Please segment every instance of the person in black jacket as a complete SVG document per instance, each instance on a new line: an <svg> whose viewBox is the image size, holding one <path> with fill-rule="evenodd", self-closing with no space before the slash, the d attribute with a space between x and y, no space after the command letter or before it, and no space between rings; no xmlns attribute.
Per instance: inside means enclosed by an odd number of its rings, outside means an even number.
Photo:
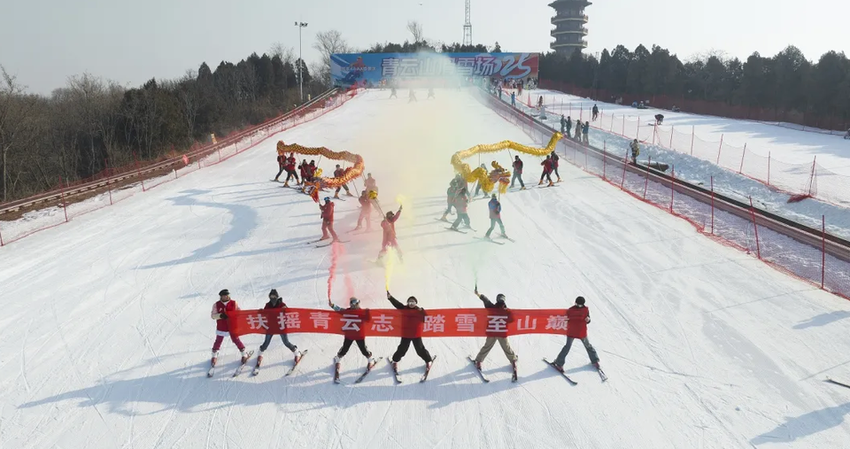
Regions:
<svg viewBox="0 0 850 449"><path fill-rule="evenodd" d="M477 368L481 370L481 364L486 358L497 341L500 344L506 356L513 366L515 367L518 357L512 349L506 337L500 337L488 336L483 346L474 360ZM484 304L484 307L490 309L507 309L505 301L505 295L501 293L497 295L495 304L490 301L485 295L479 294L476 286L475 293Z"/></svg>
<svg viewBox="0 0 850 449"><path fill-rule="evenodd" d="M418 356L428 365L433 361L432 357L427 349L425 348L421 337L413 338L402 338L396 351L392 357L393 368L397 371L397 365L407 352L411 343L412 343ZM417 310L422 316L408 316L404 317L406 326L408 324L408 320L416 322L410 322L410 327L414 327L424 318L424 309L418 306L418 301L414 296L410 296L407 300L407 305L403 304L394 298L388 290L387 293L387 298L394 307L399 310Z"/></svg>

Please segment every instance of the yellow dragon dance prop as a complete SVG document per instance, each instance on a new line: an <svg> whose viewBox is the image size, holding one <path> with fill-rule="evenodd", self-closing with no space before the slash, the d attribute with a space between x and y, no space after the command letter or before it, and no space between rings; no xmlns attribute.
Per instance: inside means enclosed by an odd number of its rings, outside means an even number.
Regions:
<svg viewBox="0 0 850 449"><path fill-rule="evenodd" d="M322 177L320 168L316 174L318 180L315 184L314 195L310 195L318 202L318 192L320 187L335 188L348 183L361 176L364 170L364 162L361 156L347 151L337 152L328 149L324 147L306 147L296 144L286 144L282 141L277 142L277 151L278 155L286 155L286 153L295 153L307 155L319 155L331 160L341 160L354 164L350 167L345 168L342 176L338 177Z"/></svg>
<svg viewBox="0 0 850 449"><path fill-rule="evenodd" d="M451 163L456 171L469 183L477 182L486 193L490 193L498 181L500 193L505 193L509 184L511 173L503 168L495 160L491 164L493 170L489 173L481 167L471 170L469 165L463 162L463 160L480 153L493 153L507 149L535 156L546 156L554 151L558 142L563 136L556 131L545 148L536 148L505 140L494 144L481 144L456 153L451 157Z"/></svg>

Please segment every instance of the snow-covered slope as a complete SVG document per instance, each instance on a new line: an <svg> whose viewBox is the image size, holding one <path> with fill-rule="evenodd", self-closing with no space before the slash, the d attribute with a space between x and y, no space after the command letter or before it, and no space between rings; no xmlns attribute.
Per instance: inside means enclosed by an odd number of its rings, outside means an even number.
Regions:
<svg viewBox="0 0 850 449"><path fill-rule="evenodd" d="M689 224L634 199L598 179L563 164L559 187L507 193L503 198L503 219L515 242L500 246L444 230L446 224L433 220L443 211L452 153L475 144L509 139L531 144L527 137L462 91L437 91L437 100L408 104L406 100L387 100L388 92L367 92L324 118L279 135L280 140L361 153L378 183L385 210L401 195L406 207L397 228L406 263L395 270L390 287L397 296L416 295L425 308L480 306L471 292L475 279L484 294L506 293L510 307L567 308L578 294L586 297L591 311L590 337L611 380L603 385L589 367L582 345L574 345L566 369L580 385L571 386L539 359L556 355L564 339L538 335L511 337L519 358L520 382L511 384L508 364L497 346L484 364L492 383L481 384L465 357L476 352L484 339L430 339L425 344L438 357L428 382L394 385L388 366L380 365L361 385L350 384L365 362L355 349L344 360L343 385L333 385L331 359L342 341L338 336L293 334L292 341L309 350L296 375L283 379L292 356L275 340L261 375L229 378L238 352L226 341L218 377L205 378L215 326L208 313L219 289L228 288L244 309L261 307L270 288L277 288L290 306L324 308L331 251L304 244L319 234L318 206L306 197L268 181L275 170L273 140L217 166L196 172L152 191L0 249L0 448L86 447L91 448L269 448L273 447L388 448L528 448L551 447L727 448L756 446L842 448L849 442L850 391L822 383L825 374L849 379L846 350L850 341L850 304L778 272L746 255L703 238ZM383 270L367 263L379 250L379 233L353 236L340 263L332 298L341 304L353 292L369 307L386 307ZM337 230L353 229L358 214L355 200L337 203ZM417 378L422 363L411 350L400 366L406 381ZM487 224L484 200L471 204L472 225L481 233ZM391 355L396 339L368 339L375 355ZM526 183L535 184L537 160L526 156ZM260 336L246 336L244 341L256 349ZM498 160L506 166L510 156L500 153Z"/></svg>

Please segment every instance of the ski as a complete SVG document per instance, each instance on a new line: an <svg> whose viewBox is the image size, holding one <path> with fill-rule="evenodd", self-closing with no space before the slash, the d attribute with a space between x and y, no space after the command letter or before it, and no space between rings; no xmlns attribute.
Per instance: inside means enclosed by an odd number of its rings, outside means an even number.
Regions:
<svg viewBox="0 0 850 449"><path fill-rule="evenodd" d="M434 219L437 221L443 222L450 223L450 221L446 219L436 218Z"/></svg>
<svg viewBox="0 0 850 449"><path fill-rule="evenodd" d="M466 234L467 232L457 229L449 227L445 229L456 232L463 234Z"/></svg>
<svg viewBox="0 0 850 449"><path fill-rule="evenodd" d="M500 235L499 238L502 238L511 242L513 243L517 242L515 240L505 235Z"/></svg>
<svg viewBox="0 0 850 449"><path fill-rule="evenodd" d="M232 377L236 377L242 372L248 361L254 353L254 351L253 350L248 352L235 371L232 376Z"/></svg>
<svg viewBox="0 0 850 449"><path fill-rule="evenodd" d="M372 363L368 364L365 371L356 379L354 383L358 383L362 382L364 378L368 375L377 363L381 361L384 357L380 357L377 359Z"/></svg>
<svg viewBox="0 0 850 449"><path fill-rule="evenodd" d="M512 364L512 382L515 383L517 382L518 378L517 364L516 361L513 361Z"/></svg>
<svg viewBox="0 0 850 449"><path fill-rule="evenodd" d="M294 365L289 369L285 375L285 377L291 375L295 370L300 362L309 350L305 350L301 352L300 356L294 358Z"/></svg>
<svg viewBox="0 0 850 449"><path fill-rule="evenodd" d="M477 239L483 241L488 242L499 245L503 245L506 243L496 241L490 238L486 237L474 237Z"/></svg>
<svg viewBox="0 0 850 449"><path fill-rule="evenodd" d="M828 376L825 380L833 384L841 386L846 388L850 388L850 385L847 384L839 381L837 381L829 377Z"/></svg>
<svg viewBox="0 0 850 449"><path fill-rule="evenodd" d="M399 374L397 364L393 362L391 358L388 358L388 361L393 372L393 374L396 384L402 383L402 380Z"/></svg>
<svg viewBox="0 0 850 449"><path fill-rule="evenodd" d="M597 372L599 375L602 382L606 382L608 379L608 377L602 369L597 367Z"/></svg>
<svg viewBox="0 0 850 449"><path fill-rule="evenodd" d="M423 374L420 379L420 383L424 383L427 379L434 361L436 360L437 356L433 354L431 362L425 366L425 370Z"/></svg>
<svg viewBox="0 0 850 449"><path fill-rule="evenodd" d="M314 247L318 248L322 248L327 247L333 244L334 242L334 241L330 241L332 242L324 244L319 244ZM341 243L341 244L350 242L351 241L336 240L335 242L337 243Z"/></svg>
<svg viewBox="0 0 850 449"><path fill-rule="evenodd" d="M306 242L307 245L314 244L321 242L330 238L330 237L326 238L323 238L312 241L310 241Z"/></svg>
<svg viewBox="0 0 850 449"><path fill-rule="evenodd" d="M549 361L545 358L541 359L554 369L560 373L565 379L573 385L577 385L577 382L576 382L570 378L567 374L565 374L563 370L558 368L555 364Z"/></svg>
<svg viewBox="0 0 850 449"><path fill-rule="evenodd" d="M340 382L340 371L341 363L337 361L334 365L334 376L333 380L335 384L339 384Z"/></svg>
<svg viewBox="0 0 850 449"><path fill-rule="evenodd" d="M468 356L468 358L483 382L487 383L491 382L475 364L475 360L470 356Z"/></svg>

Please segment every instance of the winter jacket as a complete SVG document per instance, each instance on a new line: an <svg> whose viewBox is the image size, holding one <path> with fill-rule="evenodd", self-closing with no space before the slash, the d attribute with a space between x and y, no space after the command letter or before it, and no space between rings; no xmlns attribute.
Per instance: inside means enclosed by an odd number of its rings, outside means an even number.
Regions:
<svg viewBox="0 0 850 449"><path fill-rule="evenodd" d="M288 171L295 171L295 167L296 161L294 157L290 157L286 159L285 169Z"/></svg>
<svg viewBox="0 0 850 449"><path fill-rule="evenodd" d="M553 168L552 162L551 159L546 159L540 164L544 167L543 172L546 173L551 173Z"/></svg>
<svg viewBox="0 0 850 449"><path fill-rule="evenodd" d="M466 214L469 201L468 197L461 195L457 195L454 199L454 205L457 210L457 213L461 214Z"/></svg>
<svg viewBox="0 0 850 449"><path fill-rule="evenodd" d="M589 128L589 124L586 124L582 126L582 131L584 135L588 135Z"/></svg>
<svg viewBox="0 0 850 449"><path fill-rule="evenodd" d="M636 158L640 153L640 148L638 143L633 141L630 145L631 150L633 158Z"/></svg>
<svg viewBox="0 0 850 449"><path fill-rule="evenodd" d="M364 184L367 190L376 191L377 191L376 181L372 178L367 178Z"/></svg>
<svg viewBox="0 0 850 449"><path fill-rule="evenodd" d="M386 218L382 221L381 225L383 230L383 245L385 246L390 243L396 244L396 235L394 226L395 222L399 219L401 212L400 210L390 218Z"/></svg>
<svg viewBox="0 0 850 449"><path fill-rule="evenodd" d="M363 212L367 212L367 213L371 211L372 204L370 199L367 197L362 196L358 198L359 203L360 203L363 210Z"/></svg>
<svg viewBox="0 0 850 449"><path fill-rule="evenodd" d="M277 161L279 165L279 166L283 167L285 165L286 159L284 155L278 155L277 157Z"/></svg>
<svg viewBox="0 0 850 449"><path fill-rule="evenodd" d="M559 167L559 157L554 151L551 153L551 157L550 159L552 162L553 169Z"/></svg>
<svg viewBox="0 0 850 449"><path fill-rule="evenodd" d="M512 165L514 169L515 173L522 174L523 170L523 162L520 160L515 160Z"/></svg>
<svg viewBox="0 0 850 449"><path fill-rule="evenodd" d="M338 178L341 177L345 174L345 169L339 168L334 171L334 177Z"/></svg>
<svg viewBox="0 0 850 449"><path fill-rule="evenodd" d="M326 222L333 222L334 218L334 208L335 204L331 201L327 202L327 203L320 205L321 213L321 218Z"/></svg>
<svg viewBox="0 0 850 449"><path fill-rule="evenodd" d="M395 308L399 310L408 311L408 313L405 313L402 318L402 323L401 327L403 335L418 335L422 334L419 330L420 324L424 322L424 309L420 307L410 308L405 305L392 296L391 295L387 298Z"/></svg>
<svg viewBox="0 0 850 449"><path fill-rule="evenodd" d="M568 321L567 326L567 336L569 337L582 339L587 337L587 324L590 323L590 318L589 309L585 306L575 305L567 310L567 317Z"/></svg>
<svg viewBox="0 0 850 449"><path fill-rule="evenodd" d="M287 306L282 300L274 301L270 300L265 304L264 309L280 309L287 308Z"/></svg>
<svg viewBox="0 0 850 449"><path fill-rule="evenodd" d="M499 201L495 198L491 198L488 204L489 212L489 219L500 219L501 206Z"/></svg>
<svg viewBox="0 0 850 449"><path fill-rule="evenodd" d="M218 318L221 313L228 313L233 311L240 310L235 300L231 300L225 303L219 300L214 303L211 313L211 318L216 320L216 331L229 332L229 328L227 319Z"/></svg>

